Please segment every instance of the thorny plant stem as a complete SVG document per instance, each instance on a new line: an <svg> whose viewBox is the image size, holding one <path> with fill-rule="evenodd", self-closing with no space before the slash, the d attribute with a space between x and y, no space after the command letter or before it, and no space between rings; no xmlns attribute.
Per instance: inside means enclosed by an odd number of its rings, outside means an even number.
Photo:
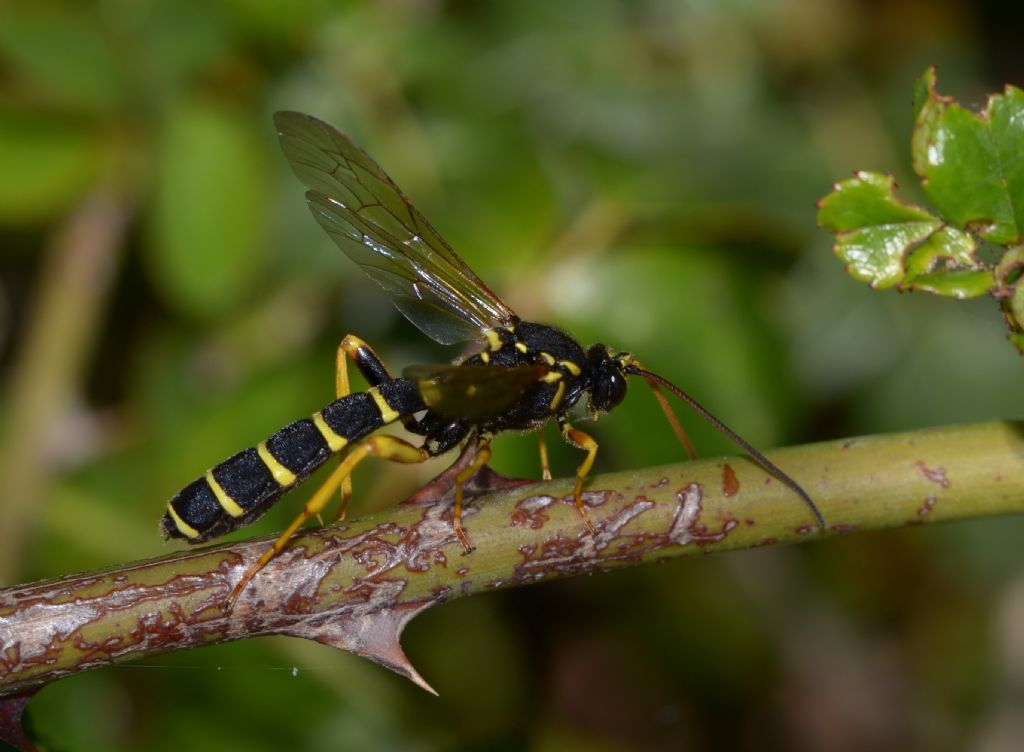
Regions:
<svg viewBox="0 0 1024 752"><path fill-rule="evenodd" d="M468 506L464 521L477 549L466 557L451 528L450 496L399 507L299 536L250 583L232 610L225 609L225 596L268 542L268 538L173 554L159 559L0 591L0 696L22 693L70 673L170 651L266 634L305 636L368 656L424 684L401 653L397 638L406 621L431 605L478 592L709 552L810 540L841 533L1024 512L1024 422L996 422L813 444L771 452L769 456L802 484L820 506L827 528L820 531L802 500L744 456L714 459L591 477L584 493L598 535L588 533L574 510L571 478L486 493Z"/></svg>

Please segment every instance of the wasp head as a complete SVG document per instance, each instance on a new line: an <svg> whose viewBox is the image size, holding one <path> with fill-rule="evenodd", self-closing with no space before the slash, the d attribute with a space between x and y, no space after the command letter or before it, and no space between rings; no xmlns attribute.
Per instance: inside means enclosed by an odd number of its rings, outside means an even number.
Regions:
<svg viewBox="0 0 1024 752"><path fill-rule="evenodd" d="M613 353L606 345L596 344L589 348L587 355L588 367L590 371L590 408L597 412L606 412L617 406L624 398L627 390L626 367L632 361L632 357L625 353Z"/></svg>

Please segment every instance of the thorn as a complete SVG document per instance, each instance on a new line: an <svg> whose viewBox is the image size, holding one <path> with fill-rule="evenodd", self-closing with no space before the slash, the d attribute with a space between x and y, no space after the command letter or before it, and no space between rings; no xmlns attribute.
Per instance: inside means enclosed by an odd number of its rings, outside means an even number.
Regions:
<svg viewBox="0 0 1024 752"><path fill-rule="evenodd" d="M407 664L405 676L415 684L430 693L436 697L439 697L438 692L422 678L422 676L413 668L411 664Z"/></svg>

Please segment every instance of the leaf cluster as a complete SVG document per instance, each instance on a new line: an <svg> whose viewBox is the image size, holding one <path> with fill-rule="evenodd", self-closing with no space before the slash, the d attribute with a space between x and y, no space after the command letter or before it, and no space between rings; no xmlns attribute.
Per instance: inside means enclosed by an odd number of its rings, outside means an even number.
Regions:
<svg viewBox="0 0 1024 752"><path fill-rule="evenodd" d="M998 300L1010 330L1009 339L1024 353L1024 285L1020 284L1024 259L1024 91L1008 84L1004 93L991 96L983 110L975 114L936 90L936 70L930 67L917 82L914 103L915 122L911 144L913 168L933 209L913 205L898 198L893 176L864 170L835 185L833 192L819 202L818 224L836 236L835 253L845 262L849 275L878 289L918 290L962 300L989 293ZM985 244L998 250L989 256L982 252Z"/></svg>

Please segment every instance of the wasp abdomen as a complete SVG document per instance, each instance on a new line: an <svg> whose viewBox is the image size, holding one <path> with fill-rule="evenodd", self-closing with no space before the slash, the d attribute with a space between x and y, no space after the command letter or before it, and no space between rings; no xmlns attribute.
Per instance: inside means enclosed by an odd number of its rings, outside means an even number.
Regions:
<svg viewBox="0 0 1024 752"><path fill-rule="evenodd" d="M421 398L413 383L405 379L393 379L364 392L348 395L333 402L310 418L291 423L257 446L238 453L213 468L184 488L170 500L161 524L165 536L182 538L192 543L204 542L248 524L263 514L280 496L302 481L336 453L386 424L425 408Z"/></svg>

